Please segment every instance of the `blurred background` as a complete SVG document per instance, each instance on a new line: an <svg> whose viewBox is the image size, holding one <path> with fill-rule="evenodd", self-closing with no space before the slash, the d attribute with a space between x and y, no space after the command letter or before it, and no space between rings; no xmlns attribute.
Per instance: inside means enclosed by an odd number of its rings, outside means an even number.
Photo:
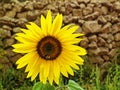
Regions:
<svg viewBox="0 0 120 90"><path fill-rule="evenodd" d="M28 73L24 73L24 68L20 70L16 70L16 67L15 62L23 55L15 53L13 53L11 45L18 42L14 38L16 33L21 32L19 28L26 28L25 24L29 22L34 22L38 25L40 26L39 19L40 21L40 15L46 15L47 10L51 10L53 14L53 18L58 12L63 14L63 26L72 23L79 25L81 27L75 32L78 33L84 33L85 35L82 40L78 45L85 48L88 52L88 54L84 57L85 61L84 65L80 67L80 70L76 71L75 72L75 76L69 78L74 80L86 90L119 90L120 84L120 0L0 0L0 90L32 90L32 87L37 80L33 82L30 81L30 79L26 79L26 74ZM67 80L65 77L64 83L67 84Z"/></svg>

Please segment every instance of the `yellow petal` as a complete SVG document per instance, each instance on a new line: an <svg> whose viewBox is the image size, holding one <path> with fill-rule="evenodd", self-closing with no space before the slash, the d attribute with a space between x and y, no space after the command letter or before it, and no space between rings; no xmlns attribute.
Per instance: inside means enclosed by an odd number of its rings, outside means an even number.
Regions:
<svg viewBox="0 0 120 90"><path fill-rule="evenodd" d="M34 26L33 27L33 22L32 25L26 25L26 27L30 30L34 37L35 38L36 36L36 40L39 39L40 39L41 33L38 33L38 32ZM39 32L41 32L40 30Z"/></svg>
<svg viewBox="0 0 120 90"><path fill-rule="evenodd" d="M68 74L65 73L68 72L69 74L73 76L74 74L73 71L70 66L66 63L67 61L65 62L65 59L63 58L60 59L59 63L61 63L60 65L62 65L63 64L64 65L63 67L64 67L64 70L62 71L61 72L64 76L68 77ZM61 69L61 67L60 68ZM64 64L65 63L65 64ZM65 71L64 71L65 70Z"/></svg>
<svg viewBox="0 0 120 90"><path fill-rule="evenodd" d="M71 40L67 39L69 40L65 39L67 40L64 39L62 40L61 41L62 45L65 47L69 45L79 44L82 39L75 39Z"/></svg>
<svg viewBox="0 0 120 90"><path fill-rule="evenodd" d="M25 47L31 48L36 46L36 43L30 43L22 44L24 43L21 43L12 45L14 48L27 48Z"/></svg>
<svg viewBox="0 0 120 90"><path fill-rule="evenodd" d="M27 76L28 79L31 75L32 77L33 72L35 71L36 65L38 61L38 58L35 58L30 70Z"/></svg>
<svg viewBox="0 0 120 90"><path fill-rule="evenodd" d="M46 17L46 20L47 24L46 22L47 26L47 32L49 35L50 29L51 31L52 20L51 11L49 9Z"/></svg>
<svg viewBox="0 0 120 90"><path fill-rule="evenodd" d="M61 38L58 39L62 42L61 43L69 45L66 43L70 43L74 42L72 43L77 42L79 42L83 39L79 38L69 37L71 36L64 38L59 37Z"/></svg>
<svg viewBox="0 0 120 90"><path fill-rule="evenodd" d="M34 71L32 76L31 77L31 81L32 81L36 78L40 71L40 65L41 61L40 63L39 59L36 65L36 67Z"/></svg>
<svg viewBox="0 0 120 90"><path fill-rule="evenodd" d="M28 37L26 34L22 33L17 33L16 36L18 36L14 38L21 42L35 42L37 41L28 35Z"/></svg>
<svg viewBox="0 0 120 90"><path fill-rule="evenodd" d="M54 66L52 65L54 65L52 61L50 63L50 69L48 79L50 84L52 85L54 76L53 74L54 70Z"/></svg>
<svg viewBox="0 0 120 90"><path fill-rule="evenodd" d="M68 35L70 33L71 34L75 32L79 27L80 26L75 25L73 26L71 26L67 31Z"/></svg>
<svg viewBox="0 0 120 90"><path fill-rule="evenodd" d="M40 67L40 63L38 59L38 62L37 62L35 67L32 73L31 77L31 81L33 81L37 76L40 72L40 68L38 67Z"/></svg>
<svg viewBox="0 0 120 90"><path fill-rule="evenodd" d="M35 31L38 35L42 35L42 31L40 27L34 23L32 22L30 22L31 26L35 29Z"/></svg>
<svg viewBox="0 0 120 90"><path fill-rule="evenodd" d="M63 48L68 49L66 50L74 51L79 55L83 55L87 54L86 50L83 48L79 46L75 45L66 45L65 47L65 44Z"/></svg>
<svg viewBox="0 0 120 90"><path fill-rule="evenodd" d="M48 77L44 76L45 67L47 66L45 66L46 62L45 60L42 60L42 62L40 66L40 79L45 85L46 83L47 78Z"/></svg>
<svg viewBox="0 0 120 90"><path fill-rule="evenodd" d="M37 38L43 38L44 34L40 27L34 23L32 22L30 22L31 26L32 27L34 28L32 29L33 28L29 28L33 30L30 30L35 34L36 34Z"/></svg>
<svg viewBox="0 0 120 90"><path fill-rule="evenodd" d="M24 56L17 60L16 64L18 64L17 69L18 67L18 69L23 67L28 64L31 60L35 58L36 54L35 52L30 52L32 53L29 53L25 55Z"/></svg>
<svg viewBox="0 0 120 90"><path fill-rule="evenodd" d="M64 50L63 54L67 57L72 59L70 60L74 60L75 63L81 65L83 64L84 60L79 56L78 56L76 52L73 52ZM66 52L67 52L67 53L66 54ZM74 56L74 57L73 58L73 56Z"/></svg>
<svg viewBox="0 0 120 90"><path fill-rule="evenodd" d="M25 70L25 72L28 72L31 68L33 65L34 59L32 58L28 64Z"/></svg>
<svg viewBox="0 0 120 90"><path fill-rule="evenodd" d="M66 77L68 77L68 74L64 64L61 60L61 57L59 61L58 59L59 66L60 64L60 72Z"/></svg>
<svg viewBox="0 0 120 90"><path fill-rule="evenodd" d="M59 78L56 78L54 75L54 80L57 85L59 85Z"/></svg>
<svg viewBox="0 0 120 90"><path fill-rule="evenodd" d="M56 34L57 37L66 36L66 30L68 30L68 28L72 25L70 24L68 25L67 25L62 28L60 28L62 29L58 31L60 32Z"/></svg>
<svg viewBox="0 0 120 90"><path fill-rule="evenodd" d="M54 81L58 84L59 83L60 71L60 67L58 62L57 61L56 59L54 62L54 77L55 77Z"/></svg>
<svg viewBox="0 0 120 90"><path fill-rule="evenodd" d="M79 67L75 64L74 60L73 60L70 58L66 56L63 56L63 59L61 60L64 64L65 63L70 66L77 70L79 70Z"/></svg>
<svg viewBox="0 0 120 90"><path fill-rule="evenodd" d="M15 39L22 43L27 43L25 42L34 43L31 39L23 37L15 37Z"/></svg>
<svg viewBox="0 0 120 90"><path fill-rule="evenodd" d="M73 71L69 65L66 65L67 72L71 75L74 76L74 72Z"/></svg>
<svg viewBox="0 0 120 90"><path fill-rule="evenodd" d="M54 62L54 74L56 78L59 78L60 74L60 67L58 62L57 61L56 59Z"/></svg>
<svg viewBox="0 0 120 90"><path fill-rule="evenodd" d="M74 36L75 33L74 33L79 27L79 26L71 24L64 26L59 32L57 35L60 36L71 36L69 35ZM83 34L78 34L81 36L83 36Z"/></svg>
<svg viewBox="0 0 120 90"><path fill-rule="evenodd" d="M12 45L12 47L16 48L12 50L15 52L22 53L28 53L36 50L36 45L35 44L31 44L31 42L29 46L29 42L27 45L27 43L25 44L16 44Z"/></svg>
<svg viewBox="0 0 120 90"><path fill-rule="evenodd" d="M62 25L62 15L58 13L53 22L51 32L50 31L51 35L54 35L58 33Z"/></svg>
<svg viewBox="0 0 120 90"><path fill-rule="evenodd" d="M47 35L47 29L46 20L44 16L42 14L41 17L41 28L43 32L44 35Z"/></svg>
<svg viewBox="0 0 120 90"><path fill-rule="evenodd" d="M24 29L22 27L21 31L23 31L27 37L31 38L31 40L39 41L38 40L40 39L38 38L37 38L35 33L33 32L34 30L31 31L31 30ZM29 25L30 26L29 29L31 27L32 30L33 28L34 27L32 27ZM28 25L27 24L27 26L28 26Z"/></svg>
<svg viewBox="0 0 120 90"><path fill-rule="evenodd" d="M31 32L27 29L21 28L20 29L23 33L24 34L30 33Z"/></svg>
<svg viewBox="0 0 120 90"><path fill-rule="evenodd" d="M79 36L83 36L85 34L76 33L78 34L73 33L75 34L72 33L70 33L75 31L69 30L69 29L71 25L72 24L68 25L67 25L60 30L59 29L59 33L55 36L62 38L70 37L68 38L72 37L75 38ZM76 27L77 29L77 26Z"/></svg>
<svg viewBox="0 0 120 90"><path fill-rule="evenodd" d="M50 61L45 61L44 70L44 74L45 78L47 78L49 74L50 66Z"/></svg>

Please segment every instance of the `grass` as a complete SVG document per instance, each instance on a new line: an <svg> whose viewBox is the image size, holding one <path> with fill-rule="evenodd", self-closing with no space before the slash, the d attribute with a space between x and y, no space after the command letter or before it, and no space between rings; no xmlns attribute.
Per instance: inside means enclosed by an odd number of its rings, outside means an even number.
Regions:
<svg viewBox="0 0 120 90"><path fill-rule="evenodd" d="M100 68L98 68L97 64L96 66L92 66L91 65L87 66L85 65L81 67L79 68L82 68L78 71L75 71L75 75L76 76L72 77L69 78L75 81L83 88L85 89L83 90L120 90L119 88L120 86L120 65L114 64L115 65L111 65L113 66L108 69L110 70L107 70L107 74L103 81L100 80L101 76L102 77L100 73ZM34 82L31 82L30 79L26 79L25 77L27 76L24 74L24 70L15 70L17 69L9 68L11 69L7 69L3 74L2 72L2 78L0 80L0 90L32 90L32 86L34 85ZM64 89L59 89L62 90L66 90ZM91 67L92 68L88 67L91 66ZM59 90L58 88L57 90Z"/></svg>
<svg viewBox="0 0 120 90"><path fill-rule="evenodd" d="M4 72L2 74L2 78L0 80L0 90L32 90L33 83L28 79L25 78L25 74L21 72L25 72L22 70L17 70L13 68L10 68L8 69Z"/></svg>
<svg viewBox="0 0 120 90"><path fill-rule="evenodd" d="M101 79L102 75L101 77L100 68L99 70L98 66L92 67L91 73L88 74L91 76L87 77L89 79L85 80L86 77L81 78L83 79L79 79L82 81L77 81L79 82L77 83L82 82L80 85L86 90L120 90L119 88L120 86L120 71L119 73L120 69L120 65L116 64L113 64L107 71L106 77L105 77L103 81ZM82 69L83 72L82 73L84 73L85 67L83 71ZM81 73L79 74L81 75Z"/></svg>

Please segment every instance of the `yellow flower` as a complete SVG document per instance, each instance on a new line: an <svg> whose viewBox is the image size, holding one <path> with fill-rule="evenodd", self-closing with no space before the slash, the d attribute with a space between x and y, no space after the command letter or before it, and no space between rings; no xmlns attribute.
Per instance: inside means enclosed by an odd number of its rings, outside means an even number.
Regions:
<svg viewBox="0 0 120 90"><path fill-rule="evenodd" d="M26 66L26 68L25 72L28 72L27 78L31 77L31 80L33 80L39 75L39 80L45 84L47 79L52 86L52 84L54 80L56 84L59 84L60 73L66 77L68 77L68 74L73 75L74 75L74 73L72 69L73 68L78 70L79 69L78 65L82 65L84 61L80 56L80 55L84 55L86 54L86 50L74 44L80 42L81 39L76 37L84 35L82 34L74 34L75 30L79 28L79 26L73 25L67 25L63 27L62 26L62 22L63 18L61 13L60 15L59 12L53 21L52 20L51 11L49 10L47 14L46 19L42 14L40 22L41 22L41 27L32 22L31 21L29 25L26 25L27 29L21 29L22 31L21 33L17 33L15 39L19 41L20 43L13 45L14 48L13 51L19 53L27 53L16 62L18 70L19 69L25 66Z"/></svg>

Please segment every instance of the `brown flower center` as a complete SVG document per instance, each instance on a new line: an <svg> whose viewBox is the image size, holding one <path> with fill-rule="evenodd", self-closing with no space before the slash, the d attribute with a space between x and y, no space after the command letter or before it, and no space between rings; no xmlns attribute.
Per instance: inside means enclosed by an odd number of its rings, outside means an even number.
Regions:
<svg viewBox="0 0 120 90"><path fill-rule="evenodd" d="M61 44L59 41L59 39L58 41L55 37L49 36L45 36L47 37L42 38L39 42L37 46L37 50L40 57L46 60L53 60L57 58L60 54L62 49Z"/></svg>

